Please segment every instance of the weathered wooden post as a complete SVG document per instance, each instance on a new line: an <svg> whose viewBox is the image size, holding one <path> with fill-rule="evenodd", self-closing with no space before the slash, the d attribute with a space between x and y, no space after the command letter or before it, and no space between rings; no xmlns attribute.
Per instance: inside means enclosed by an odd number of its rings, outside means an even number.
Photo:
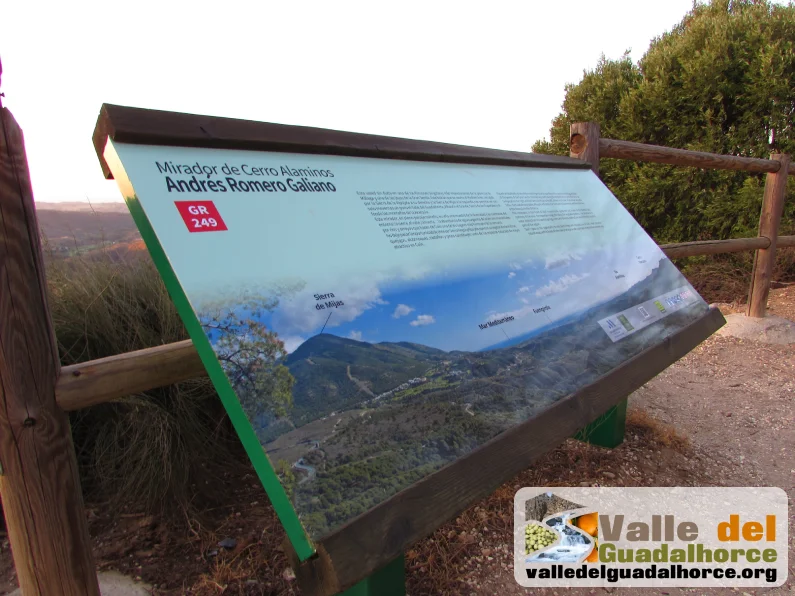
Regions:
<svg viewBox="0 0 795 596"><path fill-rule="evenodd" d="M772 154L771 159L781 163L778 172L767 173L759 225L759 237L766 237L770 242L769 248L759 249L755 252L755 256L746 316L760 318L765 317L772 273L775 265L775 257L779 226L783 212L790 161L790 156L785 154Z"/></svg>
<svg viewBox="0 0 795 596"><path fill-rule="evenodd" d="M600 446L611 448L616 447L623 442L625 433L627 405L627 399L610 408L600 417L582 429L575 435L576 439ZM589 122L575 122L570 125L570 157L588 162L595 174L599 176L599 168L600 156L599 143L601 135L599 123Z"/></svg>
<svg viewBox="0 0 795 596"><path fill-rule="evenodd" d="M599 176L599 156L600 124L591 122L577 122L570 125L570 156L590 163L593 171Z"/></svg>
<svg viewBox="0 0 795 596"><path fill-rule="evenodd" d="M68 417L56 404L55 387L60 369L57 349L48 308L39 234L21 130L10 112L0 104L0 493L19 583L25 596L99 596L99 590L86 521Z"/></svg>

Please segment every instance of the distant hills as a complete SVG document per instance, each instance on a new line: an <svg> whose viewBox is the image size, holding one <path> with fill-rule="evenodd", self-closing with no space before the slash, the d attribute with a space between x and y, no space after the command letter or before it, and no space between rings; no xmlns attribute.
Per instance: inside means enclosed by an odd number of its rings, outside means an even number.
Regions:
<svg viewBox="0 0 795 596"><path fill-rule="evenodd" d="M663 259L650 275L619 296L526 335L484 351L474 352L457 351L447 352L432 347L406 342L385 342L373 344L340 337L326 333L312 337L289 355L285 362L294 377L292 421L296 427L333 412L358 407L363 404L379 405L373 400L418 377L428 377L424 383L445 379L444 386L455 385L460 398L471 390L481 393L480 385L467 385L472 381L482 379L509 385L505 390L513 396L533 394L536 404L568 394L619 364L653 342L650 337L681 321L681 316L672 316L664 323L637 333L617 343L612 342L597 323L598 320L635 305L682 285L685 281L669 259ZM477 401L477 397L469 396L466 401Z"/></svg>
<svg viewBox="0 0 795 596"><path fill-rule="evenodd" d="M121 201L113 202L90 202L86 201L56 202L42 202L36 201L37 210L43 209L53 211L85 212L112 213L117 213L130 214L125 203Z"/></svg>
<svg viewBox="0 0 795 596"><path fill-rule="evenodd" d="M327 334L319 334L307 340L287 358L286 364L297 381L293 389L293 409L291 417L297 425L315 418L320 414L346 409L376 397L413 378L421 376L436 362L447 356L445 351L407 342L372 344Z"/></svg>
<svg viewBox="0 0 795 596"><path fill-rule="evenodd" d="M76 254L87 254L100 250L112 257L121 257L130 252L141 252L144 248L139 233L125 203L101 203L75 202L53 203L36 202L36 208L38 221L46 256L50 258L60 258L72 256Z"/></svg>

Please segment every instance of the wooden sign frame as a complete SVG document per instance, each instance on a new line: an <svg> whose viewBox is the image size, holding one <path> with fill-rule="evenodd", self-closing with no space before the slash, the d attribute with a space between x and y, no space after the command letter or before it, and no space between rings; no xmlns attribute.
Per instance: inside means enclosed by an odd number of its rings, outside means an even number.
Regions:
<svg viewBox="0 0 795 596"><path fill-rule="evenodd" d="M288 541L286 546L298 579L306 594L332 595L352 586L398 558L406 547L424 537L477 500L487 495L555 446L602 415L719 329L726 322L719 310L713 308L680 331L635 356L587 386L553 404L538 415L506 431L480 447L408 487L332 532L314 545L315 554L298 556ZM113 178L103 156L108 139L121 143L338 155L403 160L583 170L592 168L587 162L565 157L504 151L397 138L107 105L103 105L92 139L106 178Z"/></svg>

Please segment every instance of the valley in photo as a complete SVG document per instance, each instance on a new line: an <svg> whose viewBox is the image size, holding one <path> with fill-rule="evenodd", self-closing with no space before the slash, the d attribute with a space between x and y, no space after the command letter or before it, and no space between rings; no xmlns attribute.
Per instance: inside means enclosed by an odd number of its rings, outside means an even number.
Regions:
<svg viewBox="0 0 795 596"><path fill-rule="evenodd" d="M344 292L319 293L320 301L301 287L282 289L282 296L248 297L238 304L223 304L199 313L202 324L266 452L286 488L303 523L313 538L320 538L356 516L602 376L636 354L683 328L708 309L694 292L691 303L614 343L597 321L688 285L674 266L656 248L658 262L649 264L647 275L611 299L599 299L603 287L616 286L616 270L588 276L577 271L556 273L558 286L541 285L524 292L531 267L507 267L508 272L464 280L440 288L436 279L395 294L380 291L357 317L334 326L333 321L346 305L316 310L315 305L346 301ZM474 289L494 300L504 277L512 295L514 310L480 312ZM303 298L310 320L319 311L322 330L300 337L289 323L296 315L294 302ZM452 309L434 308L424 298L433 296L439 305L446 294L466 297ZM448 317L465 330L455 342L455 333L443 330ZM557 315L569 303L588 307ZM376 331L390 340L375 340ZM488 321L504 321L488 328Z"/></svg>

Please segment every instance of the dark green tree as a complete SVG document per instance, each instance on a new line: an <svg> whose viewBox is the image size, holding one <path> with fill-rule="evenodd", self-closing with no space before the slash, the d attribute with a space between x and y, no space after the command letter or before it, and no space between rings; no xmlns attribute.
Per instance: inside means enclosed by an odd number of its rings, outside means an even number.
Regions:
<svg viewBox="0 0 795 596"><path fill-rule="evenodd" d="M252 299L232 307L219 305L203 309L199 317L202 327L213 343L215 352L245 412L253 419L264 417L271 420L285 415L292 404L292 390L294 379L289 370L283 363L287 355L283 343L274 332L269 330L258 319L265 312L275 308L276 301Z"/></svg>
<svg viewBox="0 0 795 596"><path fill-rule="evenodd" d="M585 72L580 83L567 86L562 112L553 121L549 139L534 143L534 152L568 154L569 123L576 121L598 121L604 137L696 150L752 157L768 157L771 152L795 154L795 5L778 6L764 0L715 0L697 5L671 31L653 40L650 47L637 66L625 55L616 61L602 58L594 70ZM764 184L764 176L730 171L705 170L604 159L601 163L602 178L637 219L660 242L667 242L755 235ZM795 206L791 191L783 223L784 231L791 231Z"/></svg>

